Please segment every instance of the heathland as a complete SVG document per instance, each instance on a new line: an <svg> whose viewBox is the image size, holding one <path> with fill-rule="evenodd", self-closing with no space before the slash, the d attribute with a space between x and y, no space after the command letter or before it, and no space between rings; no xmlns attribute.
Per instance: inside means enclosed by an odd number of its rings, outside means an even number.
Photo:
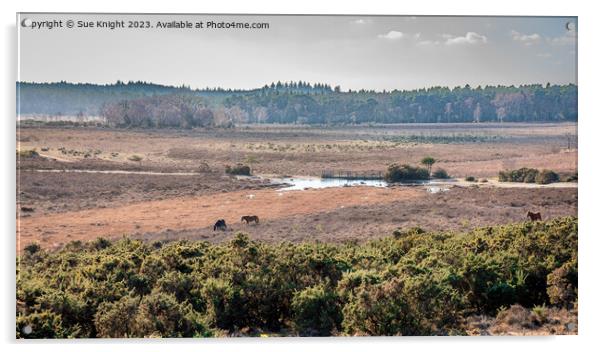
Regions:
<svg viewBox="0 0 602 352"><path fill-rule="evenodd" d="M251 92L204 91L148 85L80 86L65 84L23 85L40 105L22 105L29 116L19 121L17 133L17 337L79 337L319 335L577 334L577 146L575 86L484 87L398 92L345 92L326 86L276 85ZM430 179L419 182L389 182L408 173ZM331 176L360 178L345 185ZM55 98L44 89L58 89ZM156 95L146 94L144 89L157 89ZM67 105L76 110L54 111ZM213 225L224 219L227 228Z"/></svg>

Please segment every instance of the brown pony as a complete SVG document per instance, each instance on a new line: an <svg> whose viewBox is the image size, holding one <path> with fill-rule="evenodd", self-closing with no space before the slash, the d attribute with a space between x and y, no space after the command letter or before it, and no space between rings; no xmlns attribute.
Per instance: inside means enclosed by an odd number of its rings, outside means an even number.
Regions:
<svg viewBox="0 0 602 352"><path fill-rule="evenodd" d="M254 222L257 224L259 224L259 220L258 216L254 215L250 216L245 216L241 217L241 222L246 222L246 224L249 224L250 222Z"/></svg>
<svg viewBox="0 0 602 352"><path fill-rule="evenodd" d="M527 215L531 222L532 221L541 221L542 219L541 214L540 212L534 213L530 211L527 214Z"/></svg>

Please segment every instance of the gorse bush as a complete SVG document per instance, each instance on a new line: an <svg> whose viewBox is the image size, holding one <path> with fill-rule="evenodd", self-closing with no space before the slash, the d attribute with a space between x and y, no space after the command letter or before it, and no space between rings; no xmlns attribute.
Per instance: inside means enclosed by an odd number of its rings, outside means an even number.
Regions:
<svg viewBox="0 0 602 352"><path fill-rule="evenodd" d="M28 150L30 149L27 149L23 150L17 150L16 154L17 158L33 158L39 156L39 153L34 149Z"/></svg>
<svg viewBox="0 0 602 352"><path fill-rule="evenodd" d="M557 182L559 182L560 178L558 174L550 170L540 170L529 168L523 168L515 170L500 171L498 178L500 182L517 182L530 183L547 184Z"/></svg>
<svg viewBox="0 0 602 352"><path fill-rule="evenodd" d="M529 222L476 229L467 233L429 233L419 228L399 229L391 236L360 244L289 243L271 244L253 241L239 233L229 242L218 244L184 241L147 243L127 239L111 242L101 239L86 243L74 242L57 251L48 251L41 248L22 252L18 257L17 288L17 338L115 337L198 337L228 334L258 335L263 332L308 336L342 335L426 335L462 333L466 317L478 314L493 316L502 308L520 305L529 309L542 305L563 307L573 305L577 299L577 218L569 217L534 223Z"/></svg>
<svg viewBox="0 0 602 352"><path fill-rule="evenodd" d="M232 175L237 175L250 176L251 174L251 169L249 166L242 164L238 164L234 166L226 166L225 172Z"/></svg>
<svg viewBox="0 0 602 352"><path fill-rule="evenodd" d="M332 288L326 285L320 284L320 285L307 288L294 294L292 301L292 311L294 326L301 335L310 336L328 336L340 325L342 318L340 310L340 305L337 304L338 298Z"/></svg>
<svg viewBox="0 0 602 352"><path fill-rule="evenodd" d="M450 178L449 174L443 169L439 168L432 173L432 176L433 178L446 179Z"/></svg>
<svg viewBox="0 0 602 352"><path fill-rule="evenodd" d="M576 172L569 174L562 177L561 176L561 181L564 182L577 182L578 180L578 173Z"/></svg>
<svg viewBox="0 0 602 352"><path fill-rule="evenodd" d="M538 173L536 177L535 182L539 184L548 184L558 182L560 181L560 178L558 174L553 171L544 169Z"/></svg>
<svg viewBox="0 0 602 352"><path fill-rule="evenodd" d="M388 168L384 176L385 181L390 182L399 182L410 181L427 180L431 177L428 169L424 168L411 166L406 164L401 165L395 164L391 164Z"/></svg>

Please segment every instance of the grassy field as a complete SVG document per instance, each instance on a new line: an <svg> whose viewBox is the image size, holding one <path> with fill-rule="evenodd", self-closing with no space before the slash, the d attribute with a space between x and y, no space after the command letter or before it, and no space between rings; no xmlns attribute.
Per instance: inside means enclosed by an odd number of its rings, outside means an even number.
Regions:
<svg viewBox="0 0 602 352"><path fill-rule="evenodd" d="M249 163L257 174L320 175L324 169L361 170L384 170L390 162L417 164L426 154L440 161L436 164L457 178L471 175L479 177L494 176L502 169L523 167L548 168L562 172L575 172L577 165L575 144L576 124L511 124L507 125L469 124L447 126L443 124L423 125L396 125L384 127L328 127L250 126L233 129L189 131L141 130L137 131L82 128L24 128L19 131L20 149L35 149L40 153L59 160L74 161L93 159L142 167L178 170L196 170L202 164L221 172L227 164ZM566 134L572 134L573 149L569 151ZM129 160L134 154L143 158L138 162ZM464 138L477 135L478 139ZM413 136L419 139L404 139Z"/></svg>

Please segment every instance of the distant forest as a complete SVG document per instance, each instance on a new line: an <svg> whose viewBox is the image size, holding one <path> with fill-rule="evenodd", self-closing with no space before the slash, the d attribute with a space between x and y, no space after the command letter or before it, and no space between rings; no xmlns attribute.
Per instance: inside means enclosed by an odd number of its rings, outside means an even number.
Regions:
<svg viewBox="0 0 602 352"><path fill-rule="evenodd" d="M545 122L576 121L578 117L577 106L577 85L563 85L481 86L474 88L469 86L450 88L440 87L412 90L375 91L371 90L345 91L327 84L300 82L276 82L258 89L246 90L235 90L219 88L193 89L186 86L166 86L144 82L118 82L109 85L58 83L17 82L17 107L21 115L74 116L104 116L111 125L125 127L170 127L225 126L248 123L345 124L374 123L437 123L472 122Z"/></svg>

